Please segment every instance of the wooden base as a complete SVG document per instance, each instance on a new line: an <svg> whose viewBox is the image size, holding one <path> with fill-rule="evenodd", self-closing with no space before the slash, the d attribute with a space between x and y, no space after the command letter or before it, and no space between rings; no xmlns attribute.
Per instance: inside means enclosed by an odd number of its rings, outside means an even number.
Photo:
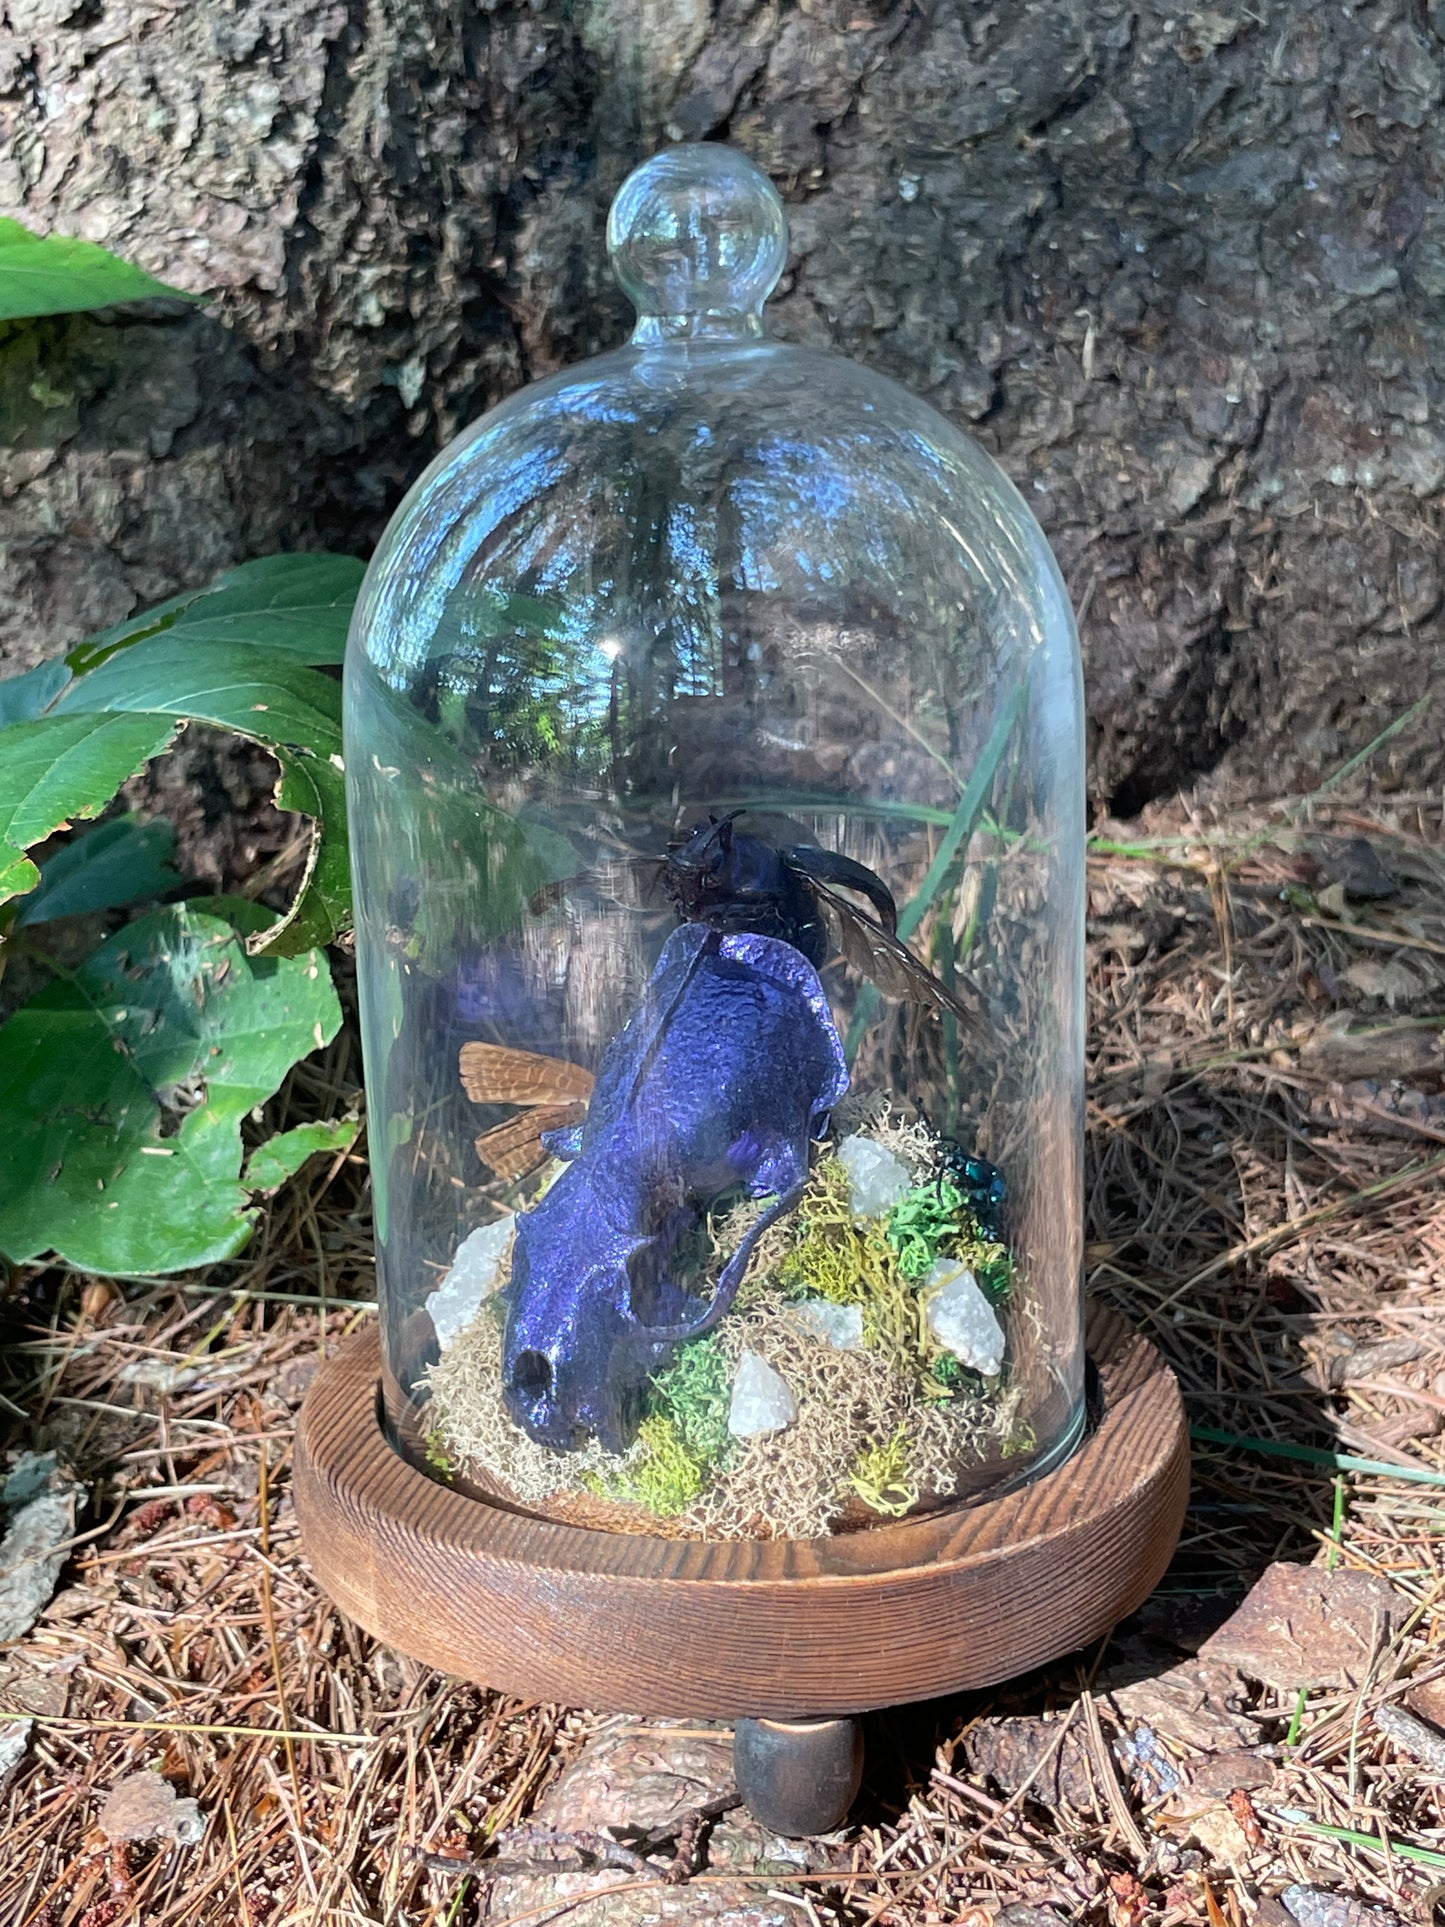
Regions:
<svg viewBox="0 0 1445 1927"><path fill-rule="evenodd" d="M997 1683L1099 1638L1150 1594L1169 1562L1182 1522L1188 1487L1188 1434L1176 1381L1153 1347L1109 1311L1096 1309L1087 1334L1103 1397L1099 1423L1066 1464L1006 1496L823 1540L697 1542L608 1533L538 1519L449 1490L406 1464L384 1437L378 1411L378 1337L373 1324L324 1364L307 1397L298 1428L293 1491L307 1557L336 1605L374 1634L426 1664L521 1696L648 1715L795 1720L849 1714Z"/></svg>

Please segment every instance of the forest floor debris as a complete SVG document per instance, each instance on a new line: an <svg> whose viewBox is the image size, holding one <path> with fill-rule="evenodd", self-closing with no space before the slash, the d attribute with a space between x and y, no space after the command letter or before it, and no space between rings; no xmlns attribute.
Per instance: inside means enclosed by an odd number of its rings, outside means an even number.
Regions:
<svg viewBox="0 0 1445 1927"><path fill-rule="evenodd" d="M1149 1331L1178 1372L1197 1435L1191 1508L1180 1552L1155 1598L1107 1643L1006 1687L870 1718L868 1775L852 1826L815 1863L722 1851L738 1815L699 1828L695 1880L667 1886L668 1849L638 1891L697 1903L716 1885L745 1883L756 1916L812 1927L1142 1927L1425 1927L1445 1876L1445 1814L1425 1739L1445 1722L1445 1133L1432 1108L1445 1090L1445 852L1439 798L1398 794L1350 803L1334 792L1222 820L1179 812L1096 837L1090 865L1089 1289ZM620 1760L592 1788L584 1821L554 1803L627 1724L646 1748L677 1744L678 1730L514 1701L438 1675L381 1647L331 1610L302 1561L288 1487L294 1417L317 1358L373 1313L365 1164L356 1150L317 1159L275 1202L245 1257L194 1278L108 1290L79 1275L33 1268L8 1283L1 1445L56 1452L85 1487L55 1594L0 1660L0 1727L25 1733L0 1798L0 1920L18 1927L220 1927L576 1921L545 1899L498 1912L499 1885L450 1869L553 1830L594 1832L637 1813ZM1208 1639L1279 1564L1374 1580L1393 1604L1361 1633L1366 1646L1322 1684L1294 1686L1242 1651L1211 1659ZM205 1829L191 1844L107 1838L106 1803L134 1775L156 1775ZM320 1062L300 1067L266 1115L265 1129L337 1114L360 1084L353 1037L345 1032ZM1042 1734L1046 1747L1008 1764L1001 1734Z"/></svg>

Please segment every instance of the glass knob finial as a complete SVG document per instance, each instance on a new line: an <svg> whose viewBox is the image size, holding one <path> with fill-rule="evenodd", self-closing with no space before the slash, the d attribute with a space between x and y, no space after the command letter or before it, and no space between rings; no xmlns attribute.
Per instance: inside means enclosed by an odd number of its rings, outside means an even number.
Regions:
<svg viewBox="0 0 1445 1927"><path fill-rule="evenodd" d="M762 333L761 309L786 263L788 236L783 204L771 183L755 164L733 149L717 144L690 144L663 151L636 168L624 182L612 204L607 225L607 243L616 276L639 312L635 341L701 334L757 335Z"/></svg>

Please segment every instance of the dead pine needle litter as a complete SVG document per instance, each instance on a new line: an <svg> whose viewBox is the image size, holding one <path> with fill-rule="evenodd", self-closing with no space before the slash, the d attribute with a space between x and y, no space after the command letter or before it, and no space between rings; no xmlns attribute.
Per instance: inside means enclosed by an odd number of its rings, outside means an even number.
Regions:
<svg viewBox="0 0 1445 1927"><path fill-rule="evenodd" d="M1344 791L1229 816L1155 814L1090 859L1088 1285L1149 1333L1178 1373L1196 1430L1192 1505L1178 1558L1156 1597L1110 1646L978 1699L880 1716L879 1769L835 1870L767 1880L832 1927L993 1920L1005 1906L1049 1908L1063 1921L1147 1920L1250 1920L1261 1901L1310 1889L1415 1925L1445 1847L1437 1784L1374 1720L1377 1705L1445 1721L1445 1510L1432 1487L1445 1473L1445 1217L1436 1159L1445 1007L1445 872L1438 796L1351 800ZM0 1704L25 1733L0 1796L0 1918L50 1927L111 1903L117 1877L149 1927L392 1917L422 1927L477 1918L480 1890L417 1856L474 1853L528 1817L606 1724L583 1712L523 1705L435 1674L377 1646L320 1597L301 1558L289 1498L290 1431L317 1359L353 1325L372 1289L365 1166L314 1165L275 1199L245 1256L191 1280L130 1284L84 1311L85 1278L37 1268L9 1281L0 1399L9 1445L57 1451L85 1492L53 1600L0 1661ZM1226 1670L1201 1678L1193 1649L1277 1560L1379 1577L1404 1606L1349 1683L1285 1689ZM151 1771L197 1808L201 1838L128 1842L122 1866L97 1824L113 1789ZM704 1353L669 1390L674 1503L718 1450L718 1361ZM358 1069L346 1034L278 1103L268 1129L338 1114L354 1098ZM880 1381L871 1461L846 1472L900 1501L926 1468L931 1435L900 1460L888 1379ZM1327 868L1362 835L1400 885L1389 902L1319 909ZM777 1244L739 1324L769 1318L783 1332ZM1127 1853L1100 1783L1106 1767L1149 1852ZM749 1445L726 1476L772 1505L778 1493ZM1109 1759L1095 1759L1078 1696L1089 1683ZM1068 1721L1058 1760L1010 1800ZM1224 1782L1246 1776L1247 1808Z"/></svg>

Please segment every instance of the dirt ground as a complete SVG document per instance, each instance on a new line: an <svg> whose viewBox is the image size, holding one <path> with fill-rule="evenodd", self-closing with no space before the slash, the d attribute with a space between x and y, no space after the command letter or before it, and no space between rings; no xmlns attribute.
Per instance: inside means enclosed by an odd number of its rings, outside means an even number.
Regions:
<svg viewBox="0 0 1445 1927"><path fill-rule="evenodd" d="M1445 1723L1445 858L1438 796L1367 796L1348 773L1336 788L1224 821L1161 810L1142 830L1096 835L1091 864L1088 1288L1149 1331L1177 1370L1196 1429L1192 1502L1179 1554L1155 1598L1107 1643L992 1693L905 1709L870 1721L868 1773L852 1826L804 1864L764 1856L751 1873L758 1908L725 1917L826 1923L1040 1927L1047 1921L1332 1927L1425 1923L1445 1885L1439 1718ZM191 1279L115 1286L49 1269L9 1280L0 1415L10 1444L53 1448L81 1481L83 1501L55 1595L30 1633L0 1654L0 1708L34 1721L0 1802L0 1923L38 1927L195 1923L452 1923L580 1918L571 1902L493 1885L487 1860L546 1857L559 1788L617 1729L589 1712L523 1704L432 1673L380 1647L333 1611L306 1571L288 1491L294 1416L321 1354L372 1313L365 1162L354 1154L315 1162L279 1200L245 1258ZM1217 1632L1269 1566L1312 1565L1311 1583L1346 1581L1333 1597L1384 1599L1355 1658L1300 1686L1278 1656L1221 1658ZM621 1872L607 1919L709 1918L724 1828L702 1824L684 1887L662 1884L677 1843ZM113 1789L147 1770L197 1808L179 1843L121 1840ZM360 1083L355 1045L345 1033L323 1063L299 1069L277 1103L286 1121L324 1113Z"/></svg>

